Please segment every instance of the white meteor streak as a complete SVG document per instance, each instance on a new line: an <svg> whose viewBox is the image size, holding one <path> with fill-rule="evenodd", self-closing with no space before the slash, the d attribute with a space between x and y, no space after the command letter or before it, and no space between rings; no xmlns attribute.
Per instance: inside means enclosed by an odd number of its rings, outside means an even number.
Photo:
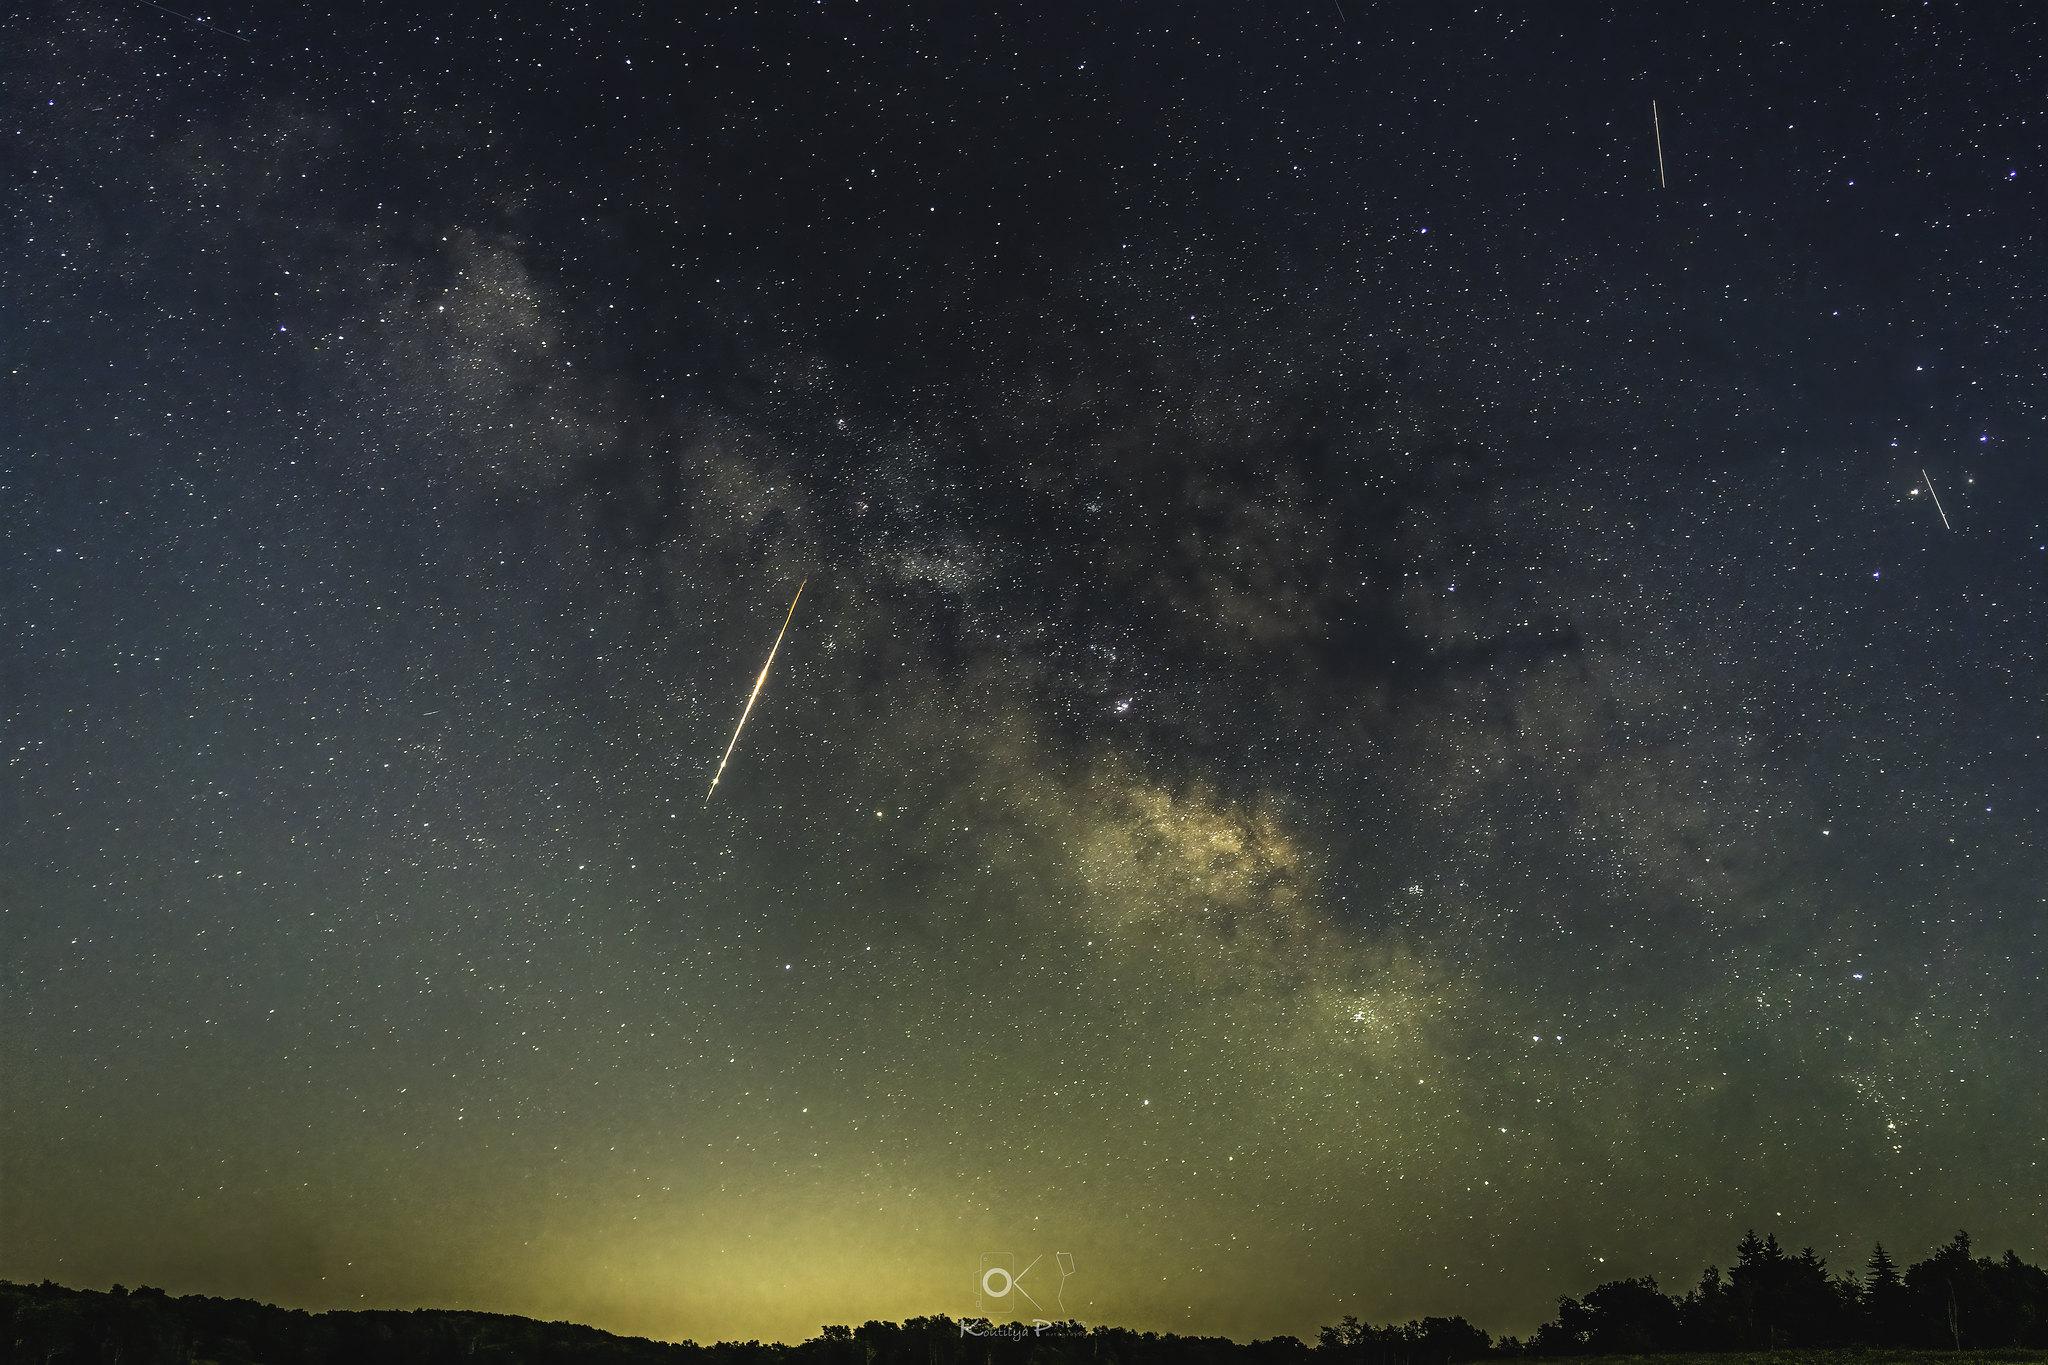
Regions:
<svg viewBox="0 0 2048 1365"><path fill-rule="evenodd" d="M1927 471L1923 468L1921 472L1925 483L1944 524L1944 528L1952 531L1952 526L1941 504Z"/></svg>
<svg viewBox="0 0 2048 1365"><path fill-rule="evenodd" d="M718 784L765 683L781 643L788 629L798 602L807 583L807 578L801 581L769 654L752 689L734 732L711 780L705 799L707 806Z"/></svg>
<svg viewBox="0 0 2048 1365"><path fill-rule="evenodd" d="M1657 102L1653 98L1653 125L1660 181L1660 189L1668 189L1668 183L1666 179L1664 155L1661 140L1661 124Z"/></svg>

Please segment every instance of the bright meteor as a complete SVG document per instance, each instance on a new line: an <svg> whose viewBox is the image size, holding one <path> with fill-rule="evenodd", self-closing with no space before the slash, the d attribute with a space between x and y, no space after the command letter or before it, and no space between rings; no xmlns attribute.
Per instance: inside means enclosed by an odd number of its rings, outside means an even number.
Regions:
<svg viewBox="0 0 2048 1365"><path fill-rule="evenodd" d="M719 782L746 723L767 679L777 652L788 629L798 602L807 583L807 578L801 581L772 647L751 691L734 732L711 780L705 799L707 805Z"/></svg>
<svg viewBox="0 0 2048 1365"><path fill-rule="evenodd" d="M1938 495L1924 467L1921 471L1923 479L1946 529L1951 530L1953 529L1940 502Z"/></svg>

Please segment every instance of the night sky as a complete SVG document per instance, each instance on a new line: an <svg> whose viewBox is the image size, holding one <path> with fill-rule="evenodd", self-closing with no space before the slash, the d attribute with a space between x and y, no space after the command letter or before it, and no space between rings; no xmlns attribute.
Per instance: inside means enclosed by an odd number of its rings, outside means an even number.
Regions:
<svg viewBox="0 0 2048 1365"><path fill-rule="evenodd" d="M1071 4L174 5L95 0L14 7L0 38L0 1277L244 1296L308 1307L460 1305L674 1338L804 1337L823 1323L977 1311L981 1269L1043 1259L1026 1286L1082 1322L1250 1336L1438 1312L1525 1332L1565 1293L1637 1273L1680 1291L1751 1224L1855 1266L1876 1238L1914 1259L1959 1227L2038 1261L2047 1249L2048 711L2048 28L2034 5ZM809 583L714 799L704 793L800 581Z"/></svg>

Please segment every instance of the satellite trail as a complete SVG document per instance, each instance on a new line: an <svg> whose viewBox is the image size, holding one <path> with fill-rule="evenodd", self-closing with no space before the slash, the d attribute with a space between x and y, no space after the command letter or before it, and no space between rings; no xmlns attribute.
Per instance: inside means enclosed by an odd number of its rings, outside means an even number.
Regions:
<svg viewBox="0 0 2048 1365"><path fill-rule="evenodd" d="M769 654L753 687L731 739L710 782L705 799L707 806L719 782L746 723L767 679L777 652L788 629L798 602L807 583L807 578L801 581Z"/></svg>

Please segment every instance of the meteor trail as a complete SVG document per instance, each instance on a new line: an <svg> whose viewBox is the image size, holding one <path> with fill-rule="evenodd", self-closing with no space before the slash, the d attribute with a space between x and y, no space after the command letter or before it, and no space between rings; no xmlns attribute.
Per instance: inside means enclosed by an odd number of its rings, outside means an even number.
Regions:
<svg viewBox="0 0 2048 1365"><path fill-rule="evenodd" d="M1666 179L1664 155L1661 142L1661 122L1659 116L1657 102L1653 98L1653 131L1655 139L1660 181L1660 189L1668 189L1668 183Z"/></svg>
<svg viewBox="0 0 2048 1365"><path fill-rule="evenodd" d="M1944 524L1944 528L1952 531L1952 527L1941 504L1927 471L1923 468L1921 472L1925 483Z"/></svg>
<svg viewBox="0 0 2048 1365"><path fill-rule="evenodd" d="M704 800L707 806L713 794L768 676L777 652L788 629L798 602L807 583L807 578L801 581L765 663L753 687L731 739L712 778Z"/></svg>
<svg viewBox="0 0 2048 1365"><path fill-rule="evenodd" d="M142 0L147 4L175 17L236 39L246 44L252 41L244 35L222 28L203 19L171 9L155 0Z"/></svg>

